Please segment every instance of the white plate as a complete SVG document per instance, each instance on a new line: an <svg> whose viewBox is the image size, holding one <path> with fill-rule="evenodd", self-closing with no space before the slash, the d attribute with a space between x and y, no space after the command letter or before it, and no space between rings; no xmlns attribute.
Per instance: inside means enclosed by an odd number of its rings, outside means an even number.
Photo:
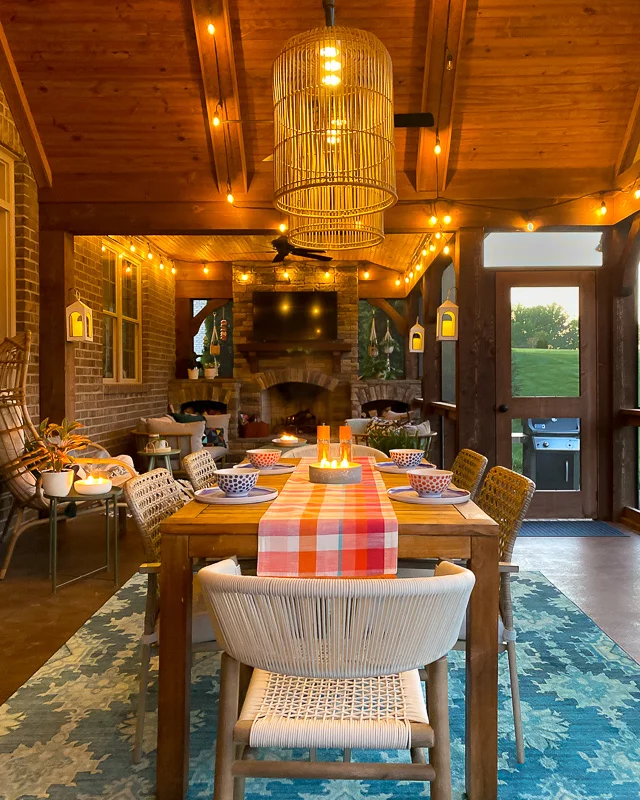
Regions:
<svg viewBox="0 0 640 800"><path fill-rule="evenodd" d="M279 475L292 473L296 467L292 465L277 464L273 466L258 468L262 473L274 475ZM248 469L253 469L254 467L250 464L237 464L232 468L237 470Z"/></svg>
<svg viewBox="0 0 640 800"><path fill-rule="evenodd" d="M424 497L420 497L415 490L408 486L394 487L387 490L387 494L391 499L406 503L428 505L446 505L467 503L470 499L470 493L465 490L448 488L440 495L436 495Z"/></svg>
<svg viewBox="0 0 640 800"><path fill-rule="evenodd" d="M428 469L433 469L434 465L428 462L423 462L416 467L399 467L392 461L378 462L374 465L376 469L382 472L393 474L405 474L410 469L415 469L419 468Z"/></svg>
<svg viewBox="0 0 640 800"><path fill-rule="evenodd" d="M271 440L273 443L281 446L290 447L295 447L306 444L307 440L299 437L296 441L287 440L282 441L280 438L276 438Z"/></svg>
<svg viewBox="0 0 640 800"><path fill-rule="evenodd" d="M210 504L229 505L252 504L270 501L277 497L278 491L269 487L254 487L247 495L241 496L227 496L219 487L211 487L195 491L195 500L202 503Z"/></svg>

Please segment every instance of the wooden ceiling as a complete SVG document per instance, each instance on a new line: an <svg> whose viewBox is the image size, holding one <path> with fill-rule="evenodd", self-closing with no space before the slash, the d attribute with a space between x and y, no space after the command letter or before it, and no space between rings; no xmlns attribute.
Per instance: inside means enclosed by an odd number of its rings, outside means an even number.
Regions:
<svg viewBox="0 0 640 800"><path fill-rule="evenodd" d="M42 191L42 226L84 233L216 234L213 240L183 246L185 261L196 247L213 254L258 251L271 239L281 218L272 208L272 124L271 71L273 61L288 36L323 24L321 0L138 0L134 3L106 3L101 0L1 0L0 17L53 173L53 187ZM444 149L437 161L433 151L435 130L396 130L399 203L384 216L390 242L361 257L396 269L425 229L433 199L453 213L452 226L521 227L530 215L538 225L596 224L601 191L607 192L611 223L640 209L633 193L613 194L615 188L628 188L640 172L637 156L640 143L640 2L636 0L454 0L395 0L386 4L362 0L337 0L336 22L370 30L386 44L393 61L396 112L432 111ZM221 128L229 135L234 208L226 202L226 167ZM210 116L223 91L231 122L213 130ZM215 22L220 71L218 75L207 23ZM232 245L216 238L232 232L251 237ZM445 69L444 45L452 52L451 70Z"/></svg>

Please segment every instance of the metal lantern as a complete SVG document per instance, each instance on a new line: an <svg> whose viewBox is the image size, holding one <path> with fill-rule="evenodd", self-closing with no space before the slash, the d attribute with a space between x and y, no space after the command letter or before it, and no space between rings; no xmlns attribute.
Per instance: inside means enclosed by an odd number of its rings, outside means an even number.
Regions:
<svg viewBox="0 0 640 800"><path fill-rule="evenodd" d="M365 227L374 227L368 234L379 242L384 236L378 213L396 202L392 68L390 56L383 44L370 32L344 27L333 27L332 9L327 15L327 25L289 38L274 64L274 182L276 207L285 213L304 220L321 220L322 232L329 232L327 240L320 242L320 227L289 226L297 244L310 246L321 243L327 249L345 248L353 237L352 247L370 246L367 240L357 241L357 226L345 226L344 219L359 218Z"/></svg>
<svg viewBox="0 0 640 800"><path fill-rule="evenodd" d="M93 342L93 316L91 308L80 300L80 296L79 291L75 290L76 301L66 307L67 335L67 341L76 342Z"/></svg>
<svg viewBox="0 0 640 800"><path fill-rule="evenodd" d="M409 353L424 353L424 337L425 329L419 322L418 317L414 326L410 329L409 336Z"/></svg>
<svg viewBox="0 0 640 800"><path fill-rule="evenodd" d="M458 306L449 299L449 292L445 301L437 308L437 334L436 339L439 341L458 341L458 318L459 310Z"/></svg>

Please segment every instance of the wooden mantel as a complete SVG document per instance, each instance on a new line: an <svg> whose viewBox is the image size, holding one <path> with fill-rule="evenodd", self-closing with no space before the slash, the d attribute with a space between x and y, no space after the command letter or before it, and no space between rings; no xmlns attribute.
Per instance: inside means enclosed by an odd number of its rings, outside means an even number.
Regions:
<svg viewBox="0 0 640 800"><path fill-rule="evenodd" d="M352 345L344 340L326 340L328 341L284 342L251 342L235 344L235 348L245 355L249 363L251 372L256 373L260 371L259 360L261 355L288 354L295 354L316 352L324 352L331 353L333 357L333 372L340 373L342 354L351 350Z"/></svg>

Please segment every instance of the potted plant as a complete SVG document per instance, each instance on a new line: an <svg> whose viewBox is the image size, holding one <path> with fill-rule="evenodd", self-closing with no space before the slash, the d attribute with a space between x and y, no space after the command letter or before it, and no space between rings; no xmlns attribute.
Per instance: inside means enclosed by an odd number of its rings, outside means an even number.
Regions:
<svg viewBox="0 0 640 800"><path fill-rule="evenodd" d="M203 365L205 379L215 379L218 375L218 365L215 357L213 360Z"/></svg>
<svg viewBox="0 0 640 800"><path fill-rule="evenodd" d="M27 451L27 456L32 465L35 453L37 468L41 475L42 487L45 494L58 497L63 497L68 495L72 487L75 475L72 466L74 459L72 453L95 444L87 437L74 432L83 426L81 422L64 419L61 424L50 423L48 418L40 422L39 431L41 439L31 444Z"/></svg>
<svg viewBox="0 0 640 800"><path fill-rule="evenodd" d="M188 378L191 380L196 380L199 378L199 374L201 363L199 359L195 353L194 354L189 362L187 371L188 373Z"/></svg>

